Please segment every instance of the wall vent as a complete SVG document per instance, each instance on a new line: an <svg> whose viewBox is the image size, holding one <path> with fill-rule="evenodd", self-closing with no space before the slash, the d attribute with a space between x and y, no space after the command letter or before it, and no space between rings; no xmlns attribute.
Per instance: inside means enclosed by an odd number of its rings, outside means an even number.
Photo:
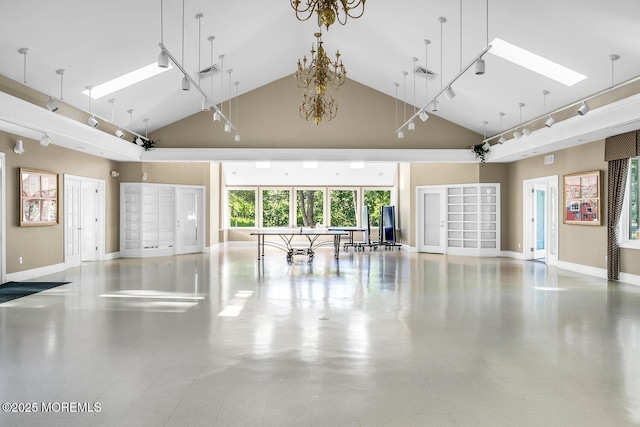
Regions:
<svg viewBox="0 0 640 427"><path fill-rule="evenodd" d="M554 155L548 155L544 157L544 164L546 165L553 164L555 160L555 159Z"/></svg>
<svg viewBox="0 0 640 427"><path fill-rule="evenodd" d="M418 76L424 77L428 80L433 80L439 75L433 71L419 65L418 64L415 68L414 73Z"/></svg>
<svg viewBox="0 0 640 427"><path fill-rule="evenodd" d="M198 72L199 79L203 79L211 76L212 75L220 72L220 70L216 64L215 64L205 68Z"/></svg>

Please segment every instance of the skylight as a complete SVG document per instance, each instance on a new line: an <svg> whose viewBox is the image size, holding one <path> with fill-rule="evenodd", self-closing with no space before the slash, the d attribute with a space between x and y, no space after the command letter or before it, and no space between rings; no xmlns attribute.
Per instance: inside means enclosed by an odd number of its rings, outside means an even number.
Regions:
<svg viewBox="0 0 640 427"><path fill-rule="evenodd" d="M488 51L492 54L514 63L570 87L588 77L540 56L505 41L499 38L496 38L489 44L493 47Z"/></svg>
<svg viewBox="0 0 640 427"><path fill-rule="evenodd" d="M164 68L158 67L157 62L153 63L131 72L91 88L91 97L94 99L98 99L105 96L145 80L169 70L173 68L170 63L168 68ZM82 93L89 96L89 91L85 89Z"/></svg>

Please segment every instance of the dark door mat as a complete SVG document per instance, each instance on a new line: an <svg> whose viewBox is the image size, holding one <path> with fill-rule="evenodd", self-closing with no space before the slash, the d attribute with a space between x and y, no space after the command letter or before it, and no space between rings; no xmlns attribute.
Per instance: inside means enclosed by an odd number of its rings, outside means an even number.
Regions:
<svg viewBox="0 0 640 427"><path fill-rule="evenodd" d="M8 282L0 285L0 304L19 298L43 291L49 289L62 285L70 283L71 282Z"/></svg>

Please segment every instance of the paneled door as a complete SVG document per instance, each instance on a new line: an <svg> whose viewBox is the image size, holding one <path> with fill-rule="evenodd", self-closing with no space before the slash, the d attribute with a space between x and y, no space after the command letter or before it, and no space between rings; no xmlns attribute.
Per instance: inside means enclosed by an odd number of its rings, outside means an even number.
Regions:
<svg viewBox="0 0 640 427"><path fill-rule="evenodd" d="M446 197L445 188L420 188L418 192L418 248L419 252L439 253L444 254L446 247L446 216L445 218Z"/></svg>
<svg viewBox="0 0 640 427"><path fill-rule="evenodd" d="M204 193L202 188L177 187L177 192L177 249L176 253L181 254L202 252L204 247Z"/></svg>

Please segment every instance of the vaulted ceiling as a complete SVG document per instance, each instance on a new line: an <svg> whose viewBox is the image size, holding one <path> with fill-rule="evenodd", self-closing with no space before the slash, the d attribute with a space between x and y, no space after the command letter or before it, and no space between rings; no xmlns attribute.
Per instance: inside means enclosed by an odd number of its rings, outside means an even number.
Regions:
<svg viewBox="0 0 640 427"><path fill-rule="evenodd" d="M481 134L484 120L488 136L587 97L611 86L636 77L640 68L639 28L640 2L633 0L541 0L531 1L497 0L483 1L419 0L367 1L363 17L349 20L345 26L334 24L322 36L329 55L339 49L350 79L392 97L397 96L395 83L399 83L398 99L418 108L442 88L496 36L588 76L570 88L489 53L485 55L486 73L478 77L470 68L453 86L457 95L452 101L441 97L439 116ZM196 80L198 71L214 62L225 71L200 81L201 87L219 103L237 94L228 83L238 81L238 94L244 94L294 73L297 59L308 53L318 27L314 16L306 22L298 21L288 0L213 1L209 0L114 0L97 2L24 0L2 4L0 16L0 74L65 101L83 110L89 110L89 98L81 93L86 86L99 84L157 61L160 39ZM195 90L181 91L182 74L177 68L92 102L92 112L125 127L140 133L157 129L201 111L202 96ZM426 86L426 79L413 75L414 58L439 75ZM62 91L58 69L65 69ZM608 55L617 54L621 58L613 64ZM542 90L549 90L544 109ZM24 47L31 49L26 56L17 51ZM499 112L506 113L501 126ZM524 103L521 122L519 103ZM424 39L432 41L427 51ZM163 15L161 32L161 3Z"/></svg>

